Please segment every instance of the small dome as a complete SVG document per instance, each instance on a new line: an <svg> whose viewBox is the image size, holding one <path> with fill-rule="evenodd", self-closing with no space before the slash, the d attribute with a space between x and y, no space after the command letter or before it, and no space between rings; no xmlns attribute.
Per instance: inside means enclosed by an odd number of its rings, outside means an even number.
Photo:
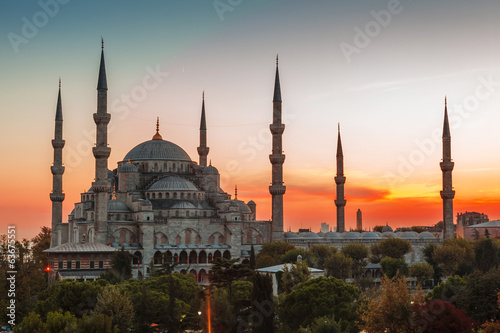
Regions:
<svg viewBox="0 0 500 333"><path fill-rule="evenodd" d="M126 163L122 165L119 171L122 172L138 172L138 169L134 164L130 163Z"/></svg>
<svg viewBox="0 0 500 333"><path fill-rule="evenodd" d="M418 239L435 239L435 237L432 233L428 231L423 231L425 232L420 233L418 237L420 238Z"/></svg>
<svg viewBox="0 0 500 333"><path fill-rule="evenodd" d="M108 205L107 203L108 208L108 212L129 212L130 210L127 205L123 202L119 200L108 200Z"/></svg>
<svg viewBox="0 0 500 333"><path fill-rule="evenodd" d="M356 232L346 232L342 233L341 237L345 239L359 239L360 237L360 233Z"/></svg>
<svg viewBox="0 0 500 333"><path fill-rule="evenodd" d="M293 238L299 238L299 237L296 233L292 232L285 232L284 235L284 237L288 239Z"/></svg>
<svg viewBox="0 0 500 333"><path fill-rule="evenodd" d="M413 231L406 231L399 235L400 238L407 239L418 239L419 234Z"/></svg>
<svg viewBox="0 0 500 333"><path fill-rule="evenodd" d="M378 234L374 232L364 232L361 234L361 238L366 239L378 239L380 238Z"/></svg>
<svg viewBox="0 0 500 333"><path fill-rule="evenodd" d="M328 239L337 239L341 238L341 233L335 232L330 231L325 234L325 237Z"/></svg>
<svg viewBox="0 0 500 333"><path fill-rule="evenodd" d="M393 232L393 229L388 225L387 225L383 227L382 230L383 234L385 232Z"/></svg>
<svg viewBox="0 0 500 333"><path fill-rule="evenodd" d="M211 165L208 166L203 169L203 174L214 174L218 175L219 173L217 169L218 168L216 168Z"/></svg>
<svg viewBox="0 0 500 333"><path fill-rule="evenodd" d="M389 232L384 232L383 235L383 237L389 238L393 237L392 238L398 237L398 235L396 233L392 232L391 232L387 231Z"/></svg>
<svg viewBox="0 0 500 333"><path fill-rule="evenodd" d="M248 206L252 205L256 205L256 203L252 200L250 200L247 204Z"/></svg>
<svg viewBox="0 0 500 333"><path fill-rule="evenodd" d="M129 160L133 161L144 160L163 160L180 161L191 162L189 155L179 146L171 142L160 139L154 139L142 143L138 145L129 151L123 160L125 161Z"/></svg>
<svg viewBox="0 0 500 333"><path fill-rule="evenodd" d="M198 191L195 185L186 179L175 176L168 176L159 180L154 183L149 187L148 191L171 191L173 190Z"/></svg>
<svg viewBox="0 0 500 333"><path fill-rule="evenodd" d="M89 188L89 190L85 193L91 193L89 194L95 193L92 188L93 187Z"/></svg>
<svg viewBox="0 0 500 333"><path fill-rule="evenodd" d="M316 239L320 237L315 233L313 232L301 232L300 234L299 232L299 237L305 239Z"/></svg>
<svg viewBox="0 0 500 333"><path fill-rule="evenodd" d="M235 200L239 208L239 211L244 214L251 214L252 212L248 206L244 202L239 200Z"/></svg>

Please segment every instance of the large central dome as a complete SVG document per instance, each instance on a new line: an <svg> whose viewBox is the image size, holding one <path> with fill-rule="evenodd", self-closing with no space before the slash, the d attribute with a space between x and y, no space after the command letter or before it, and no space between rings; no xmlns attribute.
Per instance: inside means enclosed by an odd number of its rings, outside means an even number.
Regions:
<svg viewBox="0 0 500 333"><path fill-rule="evenodd" d="M192 161L189 156L182 148L175 144L171 142L160 139L154 139L142 143L138 145L128 152L126 156L124 157L123 161L154 160L166 160L183 161L190 162Z"/></svg>

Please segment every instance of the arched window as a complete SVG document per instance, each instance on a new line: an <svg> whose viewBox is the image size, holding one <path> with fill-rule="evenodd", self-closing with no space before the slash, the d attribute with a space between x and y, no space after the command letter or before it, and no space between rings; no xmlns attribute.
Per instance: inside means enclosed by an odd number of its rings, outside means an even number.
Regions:
<svg viewBox="0 0 500 333"><path fill-rule="evenodd" d="M175 191L173 194L173 199L177 199L177 194Z"/></svg>
<svg viewBox="0 0 500 333"><path fill-rule="evenodd" d="M136 251L133 256L133 265L135 265L140 266L140 265L142 261L142 254L138 251Z"/></svg>
<svg viewBox="0 0 500 333"><path fill-rule="evenodd" d="M207 263L207 255L205 251L201 251L199 254L199 262L200 264L205 263Z"/></svg>
<svg viewBox="0 0 500 333"><path fill-rule="evenodd" d="M91 254L90 257L89 263L89 267L90 269L94 269L95 267L95 261L94 254Z"/></svg>
<svg viewBox="0 0 500 333"><path fill-rule="evenodd" d="M201 270L200 271L198 275L198 282L202 283L206 283L207 281L207 275L205 270L203 269Z"/></svg>
<svg viewBox="0 0 500 333"><path fill-rule="evenodd" d="M175 172L176 172L176 165L174 162L172 165L172 171Z"/></svg>
<svg viewBox="0 0 500 333"><path fill-rule="evenodd" d="M75 267L76 269L80 269L80 255L76 255Z"/></svg>
<svg viewBox="0 0 500 333"><path fill-rule="evenodd" d="M231 259L231 255L229 251L227 249L225 252L224 250L223 256L224 258L229 260Z"/></svg>
<svg viewBox="0 0 500 333"><path fill-rule="evenodd" d="M162 193L159 193L158 196L159 199L162 199L162 195L163 197Z"/></svg>
<svg viewBox="0 0 500 333"><path fill-rule="evenodd" d="M197 280L197 273L193 268L190 272L191 276L192 274L196 282Z"/></svg>
<svg viewBox="0 0 500 333"><path fill-rule="evenodd" d="M215 251L213 258L213 260L216 260L217 258L221 258L221 253L218 249L217 251Z"/></svg>
<svg viewBox="0 0 500 333"><path fill-rule="evenodd" d="M104 267L104 262L103 255L99 255L99 260L98 265L99 269L105 268Z"/></svg>
<svg viewBox="0 0 500 333"><path fill-rule="evenodd" d="M170 198L170 194L168 191L165 195L165 196L168 200Z"/></svg>
<svg viewBox="0 0 500 333"><path fill-rule="evenodd" d="M180 254L179 261L181 263L188 263L188 257L186 251L182 251Z"/></svg>
<svg viewBox="0 0 500 333"><path fill-rule="evenodd" d="M161 238L161 244L166 245L168 244L168 240L166 236L164 235L162 235Z"/></svg>
<svg viewBox="0 0 500 333"><path fill-rule="evenodd" d="M162 256L161 252L157 251L154 256L154 264L157 265L161 265L163 262L163 254Z"/></svg>
<svg viewBox="0 0 500 333"><path fill-rule="evenodd" d="M192 264L197 263L197 253L193 250L192 250L189 255L189 263Z"/></svg>
<svg viewBox="0 0 500 333"><path fill-rule="evenodd" d="M189 193L187 193L187 199L191 199L191 194Z"/></svg>
<svg viewBox="0 0 500 333"><path fill-rule="evenodd" d="M156 198L156 194L154 193L152 193L152 199L155 199Z"/></svg>
<svg viewBox="0 0 500 333"><path fill-rule="evenodd" d="M165 262L169 264L172 264L173 262L173 257L171 252L169 251L168 250L165 254Z"/></svg>

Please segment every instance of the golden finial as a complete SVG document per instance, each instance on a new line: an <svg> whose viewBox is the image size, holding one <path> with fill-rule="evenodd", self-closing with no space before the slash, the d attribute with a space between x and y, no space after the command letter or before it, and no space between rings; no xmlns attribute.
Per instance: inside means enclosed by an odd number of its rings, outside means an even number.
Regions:
<svg viewBox="0 0 500 333"><path fill-rule="evenodd" d="M113 186L113 193L112 200L116 200L116 188L117 187Z"/></svg>
<svg viewBox="0 0 500 333"><path fill-rule="evenodd" d="M340 121L338 124L338 132L340 132Z"/></svg>
<svg viewBox="0 0 500 333"><path fill-rule="evenodd" d="M152 139L155 140L162 140L162 136L159 133L159 117L157 117L156 132L156 133L153 137Z"/></svg>
<svg viewBox="0 0 500 333"><path fill-rule="evenodd" d="M211 160L210 158L209 166L212 166Z"/></svg>
<svg viewBox="0 0 500 333"><path fill-rule="evenodd" d="M447 97L445 94L445 107L447 107Z"/></svg>

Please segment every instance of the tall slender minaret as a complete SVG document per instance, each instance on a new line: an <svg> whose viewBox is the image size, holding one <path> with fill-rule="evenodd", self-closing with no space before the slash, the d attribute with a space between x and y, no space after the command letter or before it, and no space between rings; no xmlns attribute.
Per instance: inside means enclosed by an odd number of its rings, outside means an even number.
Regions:
<svg viewBox="0 0 500 333"><path fill-rule="evenodd" d="M209 147L207 147L207 130L206 125L205 108L204 97L204 93L203 91L202 98L202 110L201 114L200 131L200 145L197 149L199 156L199 165L206 167L207 165L207 156L209 152Z"/></svg>
<svg viewBox="0 0 500 333"><path fill-rule="evenodd" d="M454 237L453 214L453 199L455 195L452 184L452 171L454 167L454 163L451 158L451 139L447 108L447 101L445 96L445 109L442 141L443 147L443 157L440 165L442 172L443 189L440 193L441 197L443 200L443 211L444 233L444 237L445 239Z"/></svg>
<svg viewBox="0 0 500 333"><path fill-rule="evenodd" d="M62 161L62 150L65 144L63 137L63 122L61 96L61 82L59 79L59 88L55 120L55 131L54 140L52 140L52 145L54 149L54 159L53 164L51 167L51 171L53 175L53 189L51 194L50 192L50 199L52 202L52 222L51 226L52 228L51 245L49 246L53 247L57 245L57 228L58 224L62 223L62 202L64 201L65 195L62 189L62 176L65 170Z"/></svg>
<svg viewBox="0 0 500 333"><path fill-rule="evenodd" d="M273 103L273 122L270 126L270 130L272 134L272 153L269 157L272 165L272 183L269 189L270 193L272 196L272 230L271 241L283 240L283 196L287 188L283 184L283 165L285 158L285 156L282 151L282 135L286 126L282 122L282 106L280 86L278 66L278 56L276 59L276 70Z"/></svg>
<svg viewBox="0 0 500 333"><path fill-rule="evenodd" d="M362 213L360 209L358 209L356 215L356 229L358 230L362 230L363 226L362 225Z"/></svg>
<svg viewBox="0 0 500 333"><path fill-rule="evenodd" d="M107 139L107 126L110 120L111 116L107 111L107 85L103 47L103 40L97 90L97 112L93 114L94 120L96 124L96 145L93 149L93 153L96 161L95 174L95 180L92 185L95 195L95 222L96 242L103 244L107 244L107 205L110 187L108 180L108 159L111 150L108 146Z"/></svg>
<svg viewBox="0 0 500 333"><path fill-rule="evenodd" d="M340 132L340 123L338 126L338 137L336 158L337 168L337 174L335 178L336 188L336 197L335 204L337 208L337 232L345 232L345 215L344 208L346 204L346 201L344 197L344 186L346 179L344 175L344 170L343 155L341 139Z"/></svg>

